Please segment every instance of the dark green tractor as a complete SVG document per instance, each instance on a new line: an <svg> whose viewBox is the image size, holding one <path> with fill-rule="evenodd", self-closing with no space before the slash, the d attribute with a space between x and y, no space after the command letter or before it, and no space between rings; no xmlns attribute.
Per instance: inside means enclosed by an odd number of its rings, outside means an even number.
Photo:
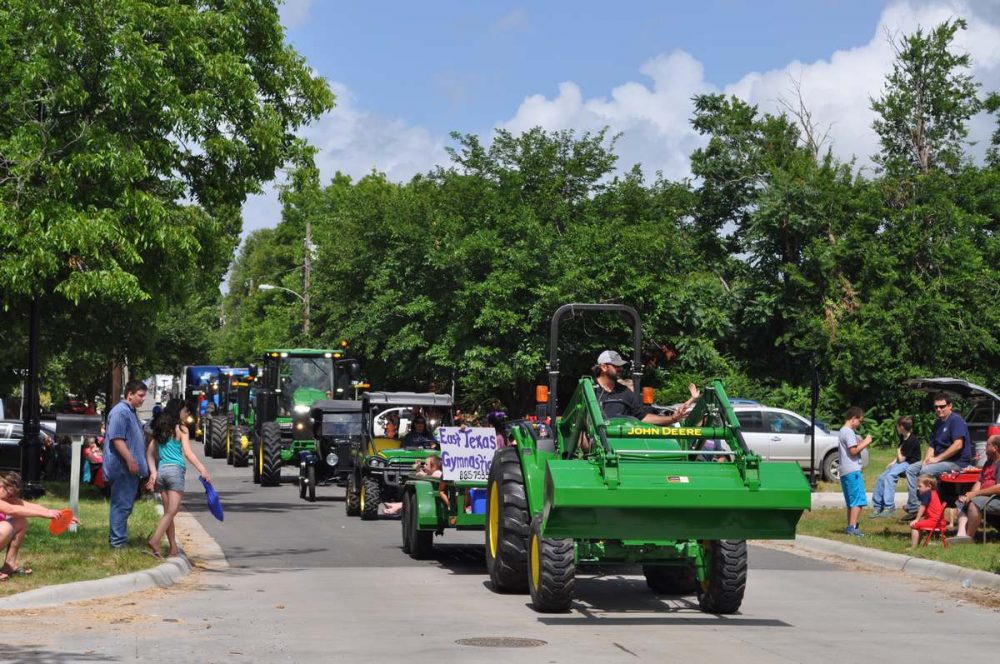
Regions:
<svg viewBox="0 0 1000 664"><path fill-rule="evenodd" d="M302 453L316 454L318 448L312 411L317 402L335 399L353 398L364 383L360 374L360 366L357 361L346 357L345 348L335 350L298 348L269 350L265 354L259 371L255 388L255 429L250 441L253 458L253 477L255 482L265 486L278 486L284 465L300 465Z"/></svg>

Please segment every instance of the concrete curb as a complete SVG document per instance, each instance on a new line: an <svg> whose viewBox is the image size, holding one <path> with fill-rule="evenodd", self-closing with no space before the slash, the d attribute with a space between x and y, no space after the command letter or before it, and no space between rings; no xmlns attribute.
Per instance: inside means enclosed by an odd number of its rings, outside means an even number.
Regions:
<svg viewBox="0 0 1000 664"><path fill-rule="evenodd" d="M196 566L219 570L229 567L221 548L189 512L179 512L175 519L180 538L186 541L180 556L167 558L165 562L154 568L137 572L105 578L44 587L19 593L0 599L0 611L19 609L36 609L62 605L72 602L125 595L155 587L164 588L170 587L185 577Z"/></svg>
<svg viewBox="0 0 1000 664"><path fill-rule="evenodd" d="M811 536L797 535L793 543L788 546L792 549L800 549L811 552L832 555L867 564L904 572L908 574L961 584L983 589L1000 590L1000 575L978 570L974 570L951 564L898 554Z"/></svg>

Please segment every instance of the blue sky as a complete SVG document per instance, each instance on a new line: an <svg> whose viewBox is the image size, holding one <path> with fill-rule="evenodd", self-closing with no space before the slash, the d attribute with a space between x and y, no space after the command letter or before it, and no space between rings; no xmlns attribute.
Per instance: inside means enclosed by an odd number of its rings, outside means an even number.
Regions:
<svg viewBox="0 0 1000 664"><path fill-rule="evenodd" d="M591 1L530 3L484 2L411 2L339 3L317 0L311 4L309 18L289 31L290 40L319 72L352 88L365 108L386 115L397 116L436 132L490 130L503 109L514 109L528 93L554 93L558 82L577 81L585 95L601 95L632 75L647 59L681 48L704 64L706 80L722 88L749 72L780 68L795 59L810 61L869 42L885 3L874 0L763 1L711 0L696 2L633 2L617 4Z"/></svg>
<svg viewBox="0 0 1000 664"><path fill-rule="evenodd" d="M537 126L550 130L597 131L605 127L622 136L616 146L620 170L639 164L649 179L660 173L673 180L689 177L689 155L705 142L690 126L693 96L705 93L730 93L773 113L801 97L834 155L866 169L878 145L872 125L871 98L878 96L894 57L887 35L901 36L960 16L968 20L969 29L959 34L954 47L973 56L973 76L988 90L1000 90L1000 0L703 0L696 2L627 2L616 4L587 0L526 3L473 1L349 3L326 0L287 0L280 9L289 40L337 93L337 107L300 133L318 148L317 161L324 181L340 171L357 178L376 170L399 182L448 162L449 131L480 134L486 141L497 127L519 132ZM280 208L273 186L244 205L244 233L279 222ZM973 120L970 134L981 152L994 126L988 117Z"/></svg>

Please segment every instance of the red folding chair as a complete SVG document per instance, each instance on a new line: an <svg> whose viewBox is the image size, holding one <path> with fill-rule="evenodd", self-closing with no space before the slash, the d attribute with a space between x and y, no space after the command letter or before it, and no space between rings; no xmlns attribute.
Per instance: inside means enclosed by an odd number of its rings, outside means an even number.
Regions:
<svg viewBox="0 0 1000 664"><path fill-rule="evenodd" d="M947 521L943 512L937 524L932 527L921 527L919 530L927 533L922 545L926 547L935 533L938 533L944 549L948 547L946 533Z"/></svg>

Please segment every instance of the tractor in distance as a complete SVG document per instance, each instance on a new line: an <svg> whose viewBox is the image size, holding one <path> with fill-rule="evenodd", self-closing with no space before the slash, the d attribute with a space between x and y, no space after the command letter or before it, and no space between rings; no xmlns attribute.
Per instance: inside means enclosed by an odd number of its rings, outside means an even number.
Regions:
<svg viewBox="0 0 1000 664"><path fill-rule="evenodd" d="M209 441L204 426L205 417L217 407L217 394L221 367L213 365L193 365L183 367L181 390L190 415L189 429L193 434L193 438L202 443L207 456L210 456Z"/></svg>

